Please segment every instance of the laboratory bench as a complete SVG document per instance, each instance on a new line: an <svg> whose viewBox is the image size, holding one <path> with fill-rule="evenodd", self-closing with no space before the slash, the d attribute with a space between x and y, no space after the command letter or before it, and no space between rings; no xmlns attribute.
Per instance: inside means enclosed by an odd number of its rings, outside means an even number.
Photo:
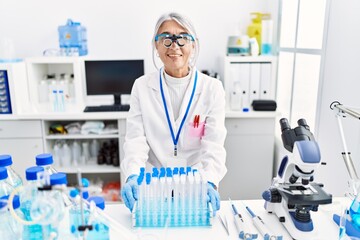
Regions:
<svg viewBox="0 0 360 240"><path fill-rule="evenodd" d="M122 226L121 233L114 229L110 229L110 239L119 239L124 233L132 235L127 239L134 239L145 240L167 240L165 239L178 240L204 239L211 240L230 239L235 240L239 239L236 229L230 201L222 201L220 209L217 214L213 219L211 227L198 227L176 228L132 228L132 217L130 211L126 208L124 204L108 204L105 208L105 213ZM350 198L341 197L333 198L332 204L324 205L320 205L318 212L311 212L311 216L314 226L314 238L305 240L335 240L339 239L339 228L332 219L334 213L339 214L345 207L349 207L351 203ZM266 212L264 208L264 200L244 200L242 201L233 201L239 212L243 217L245 222L254 233L258 233L258 239L263 239L252 223L251 219L245 208L247 206L257 215L261 217L269 229L275 234L283 236L283 240L293 240L279 221L275 215ZM219 214L225 217L228 223L229 235L226 232L218 217Z"/></svg>

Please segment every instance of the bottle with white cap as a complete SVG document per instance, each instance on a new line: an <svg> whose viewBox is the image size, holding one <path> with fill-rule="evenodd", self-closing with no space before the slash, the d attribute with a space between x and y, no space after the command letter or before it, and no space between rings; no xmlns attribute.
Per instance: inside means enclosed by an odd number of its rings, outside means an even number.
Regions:
<svg viewBox="0 0 360 240"><path fill-rule="evenodd" d="M52 166L53 162L53 158L52 154L48 153L43 153L45 154L40 154L36 156L36 165L39 166L43 167L45 172L46 172L51 175L52 174L57 173L57 172Z"/></svg>
<svg viewBox="0 0 360 240"><path fill-rule="evenodd" d="M23 182L20 176L13 170L12 165L13 164L12 157L9 155L0 155L0 167L5 167L7 170L8 177L7 180L8 183L15 188L16 188L23 185Z"/></svg>

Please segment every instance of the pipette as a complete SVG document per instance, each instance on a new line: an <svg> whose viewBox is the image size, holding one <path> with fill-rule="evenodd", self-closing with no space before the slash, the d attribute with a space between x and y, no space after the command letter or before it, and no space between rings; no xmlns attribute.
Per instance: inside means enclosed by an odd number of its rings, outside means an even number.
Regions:
<svg viewBox="0 0 360 240"><path fill-rule="evenodd" d="M234 220L236 227L237 230L239 234L239 238L241 239L248 240L257 239L258 235L257 233L250 233L250 231L246 228L245 223L242 217L242 216L237 210L231 199L229 198L230 203L232 207L234 214Z"/></svg>
<svg viewBox="0 0 360 240"><path fill-rule="evenodd" d="M252 218L253 223L257 229L264 238L264 240L282 240L282 236L280 235L278 236L270 232L270 231L266 226L262 219L258 216L254 214L254 213L250 208L246 206L247 211L248 211Z"/></svg>

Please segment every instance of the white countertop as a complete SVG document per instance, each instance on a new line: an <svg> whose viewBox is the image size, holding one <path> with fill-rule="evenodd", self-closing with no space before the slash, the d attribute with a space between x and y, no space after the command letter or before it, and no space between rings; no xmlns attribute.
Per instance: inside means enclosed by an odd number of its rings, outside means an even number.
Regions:
<svg viewBox="0 0 360 240"><path fill-rule="evenodd" d="M164 240L168 239L175 240L183 240L200 239L215 240L230 239L235 240L239 239L233 219L233 214L229 201L222 201L219 213L226 216L229 228L230 235L228 236L217 216L213 220L213 227L199 227L177 228L170 228L166 229L162 228L132 228L131 223L131 214L124 204L110 204L106 205L105 212L124 227L131 233L137 235L138 239L145 240ZM349 207L351 203L350 199L346 198L333 198L333 203L328 205L320 205L318 212L311 212L311 217L314 224L314 238L309 240L334 240L338 239L339 229L335 222L332 219L333 213L340 213L343 205ZM245 205L250 207L255 213L262 218L265 223L273 233L281 234L284 240L290 240L292 239L275 215L267 213L263 206L265 200L246 200L242 201L233 201L237 208L244 218L245 222L257 233L256 229L252 224L249 214L246 212ZM121 234L111 228L110 235L112 239L119 239ZM260 234L258 239L263 239Z"/></svg>
<svg viewBox="0 0 360 240"><path fill-rule="evenodd" d="M124 119L128 116L128 112L93 112L89 113L79 112L50 112L46 113L33 113L11 114L0 114L0 120L75 120L79 119L94 120L98 120L107 119L111 120L116 119ZM280 113L271 111L252 111L248 112L236 111L226 111L226 118L275 118Z"/></svg>

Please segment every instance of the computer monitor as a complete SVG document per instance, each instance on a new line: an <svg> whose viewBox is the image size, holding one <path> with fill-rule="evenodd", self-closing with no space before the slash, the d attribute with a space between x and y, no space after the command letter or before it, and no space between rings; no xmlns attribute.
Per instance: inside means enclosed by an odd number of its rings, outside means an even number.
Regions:
<svg viewBox="0 0 360 240"><path fill-rule="evenodd" d="M130 94L133 84L136 79L144 74L144 60L85 60L85 71L86 89L87 95L114 95L114 104L121 105L121 94Z"/></svg>

